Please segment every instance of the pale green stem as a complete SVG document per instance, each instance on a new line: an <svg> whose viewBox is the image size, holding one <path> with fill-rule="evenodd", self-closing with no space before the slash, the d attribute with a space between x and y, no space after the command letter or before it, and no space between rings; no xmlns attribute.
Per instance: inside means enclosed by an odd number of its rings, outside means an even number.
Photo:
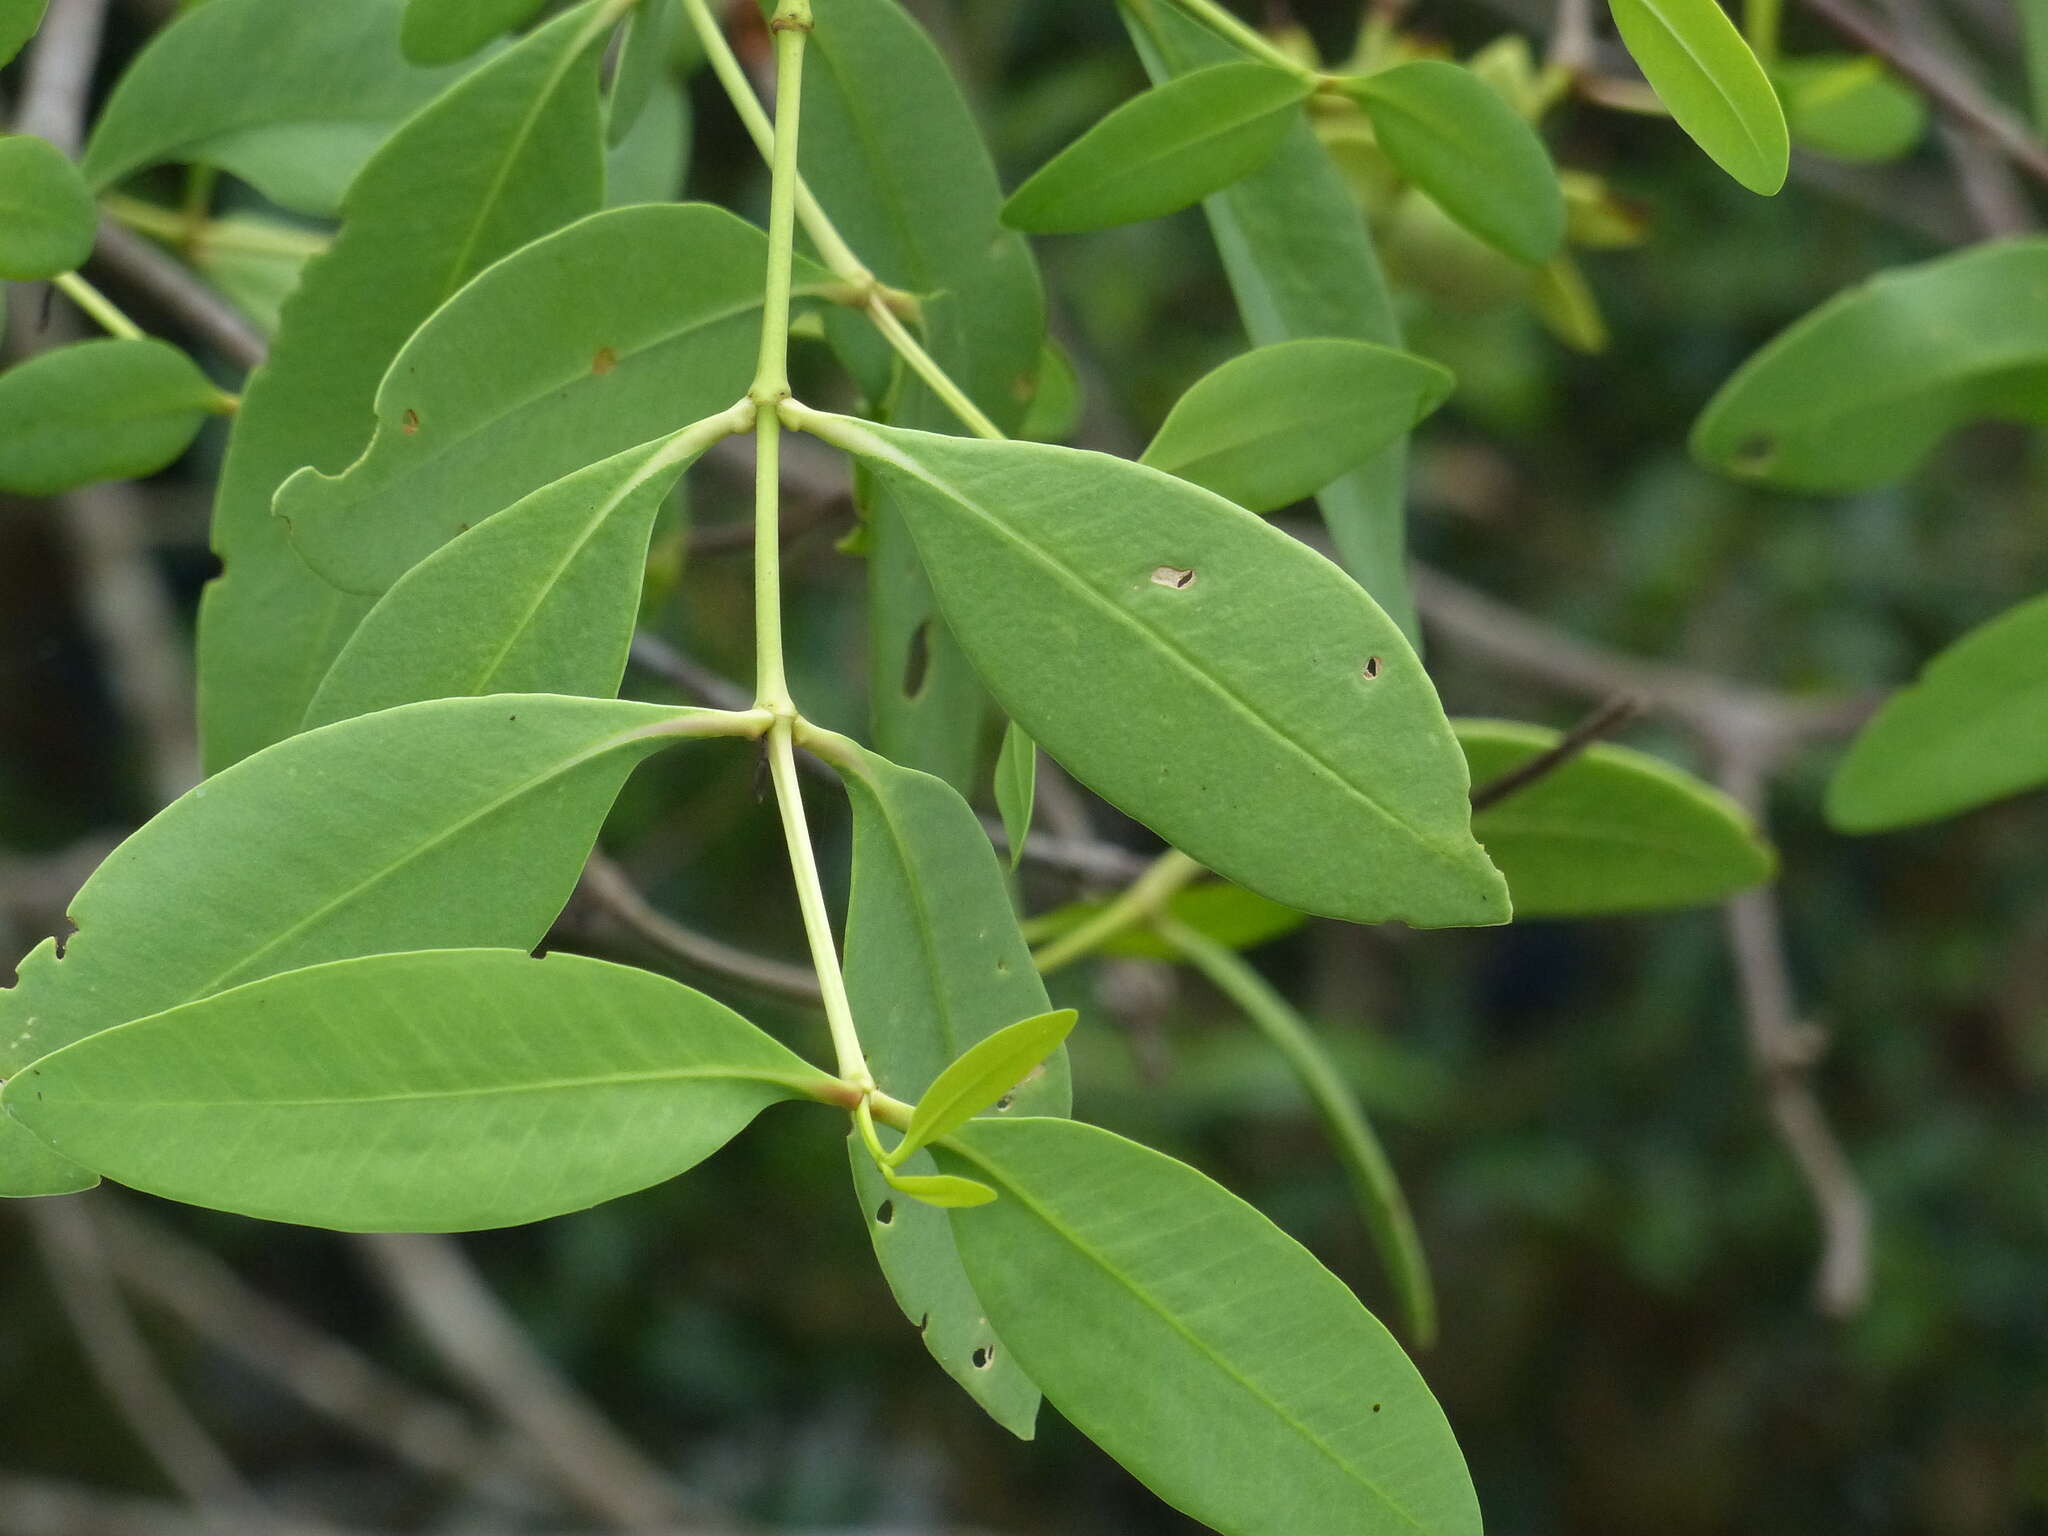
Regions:
<svg viewBox="0 0 2048 1536"><path fill-rule="evenodd" d="M1360 1104L1302 1018L1247 961L1199 932L1167 916L1154 920L1152 929L1238 1007L1286 1060L1319 1113L1354 1184L1366 1224L1400 1295L1410 1335L1419 1346L1433 1342L1436 1326L1434 1294L1426 1257L1398 1179Z"/></svg>
<svg viewBox="0 0 2048 1536"><path fill-rule="evenodd" d="M126 227L186 250L204 249L307 259L325 252L333 242L327 237L316 233L252 221L190 220L184 215L148 202L118 194L105 197L101 206L108 216Z"/></svg>
<svg viewBox="0 0 2048 1536"><path fill-rule="evenodd" d="M804 46L810 27L809 0L781 0L774 17L778 78L778 114L771 165L771 195L761 337L756 374L748 395L756 409L755 573L758 704L778 712L793 712L784 669L780 589L779 440L781 427L776 408L790 394L787 366L797 156Z"/></svg>
<svg viewBox="0 0 2048 1536"><path fill-rule="evenodd" d="M990 440L1003 440L1006 435L976 406L972 400L923 347L878 293L871 297L865 309L870 320L911 368L974 435Z"/></svg>
<svg viewBox="0 0 2048 1536"><path fill-rule="evenodd" d="M775 129L706 0L681 0L715 74L764 160L774 162ZM796 212L825 266L844 281L863 286L875 284L874 275L854 254L799 175L795 180ZM785 82L778 85L778 95L788 89Z"/></svg>
<svg viewBox="0 0 2048 1536"><path fill-rule="evenodd" d="M777 717L767 736L770 768L803 920L841 1078L868 1093L875 1087L855 1027L837 954L796 773L790 716Z"/></svg>
<svg viewBox="0 0 2048 1536"><path fill-rule="evenodd" d="M75 271L59 275L53 279L53 285L66 295L75 305L110 335L125 340L143 339L145 333L116 305Z"/></svg>
<svg viewBox="0 0 2048 1536"><path fill-rule="evenodd" d="M1034 953L1033 960L1041 974L1048 974L1098 949L1104 943L1129 929L1158 919L1172 896L1204 872L1203 866L1177 850L1169 849L1143 874L1093 917Z"/></svg>
<svg viewBox="0 0 2048 1536"><path fill-rule="evenodd" d="M1320 73L1296 60L1214 0L1171 0L1183 11L1251 55L1310 82L1320 83Z"/></svg>

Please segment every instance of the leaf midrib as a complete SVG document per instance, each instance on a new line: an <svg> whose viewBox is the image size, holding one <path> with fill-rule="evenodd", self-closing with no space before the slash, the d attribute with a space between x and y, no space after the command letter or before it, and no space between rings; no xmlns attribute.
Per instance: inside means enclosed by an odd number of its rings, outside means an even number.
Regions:
<svg viewBox="0 0 2048 1536"><path fill-rule="evenodd" d="M417 1090L377 1095L248 1099L107 1099L82 1096L43 1101L81 1108L114 1106L124 1110L181 1109L222 1112L333 1107L366 1107L449 1100L481 1100L553 1092L567 1093L615 1087L708 1081L747 1081L802 1094L805 1080L795 1074L727 1068L677 1069L492 1085L481 1088Z"/></svg>

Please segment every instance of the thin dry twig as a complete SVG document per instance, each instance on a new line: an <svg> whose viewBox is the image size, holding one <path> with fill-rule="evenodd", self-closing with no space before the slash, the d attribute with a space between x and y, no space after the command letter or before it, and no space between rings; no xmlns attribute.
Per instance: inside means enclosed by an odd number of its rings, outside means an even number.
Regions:
<svg viewBox="0 0 2048 1536"><path fill-rule="evenodd" d="M1606 702L1569 729L1555 744L1471 791L1470 798L1474 814L1494 807L1553 773L1586 751L1589 747L1641 713L1642 701L1634 695L1622 694Z"/></svg>
<svg viewBox="0 0 2048 1536"><path fill-rule="evenodd" d="M127 287L146 296L198 339L243 369L254 369L266 359L268 342L251 320L186 266L156 244L111 219L101 219L91 260L92 268L111 274Z"/></svg>
<svg viewBox="0 0 2048 1536"><path fill-rule="evenodd" d="M592 1515L634 1532L675 1529L698 1521L697 1529L723 1529L723 1521L654 1465L536 1349L530 1338L484 1282L454 1239L423 1235L365 1235L355 1240L374 1272L467 1391L527 1439L536 1457L565 1491Z"/></svg>
<svg viewBox="0 0 2048 1536"><path fill-rule="evenodd" d="M53 1291L82 1346L90 1368L113 1405L173 1485L198 1508L255 1517L263 1512L232 1463L191 1415L163 1377L113 1281L100 1244L90 1198L73 1196L23 1202L23 1217L29 1224Z"/></svg>
<svg viewBox="0 0 2048 1536"><path fill-rule="evenodd" d="M758 955L697 932L653 907L616 862L599 852L587 862L578 893L621 926L644 941L690 965L728 978L763 991L814 1005L821 1002L818 980L809 968Z"/></svg>

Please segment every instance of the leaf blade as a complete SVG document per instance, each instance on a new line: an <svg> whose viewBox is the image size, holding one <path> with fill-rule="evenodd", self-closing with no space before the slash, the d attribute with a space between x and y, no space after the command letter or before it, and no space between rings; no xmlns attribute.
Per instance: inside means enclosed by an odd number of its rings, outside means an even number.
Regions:
<svg viewBox="0 0 2048 1536"><path fill-rule="evenodd" d="M1454 381L1448 371L1423 359L1377 344L1330 338L1305 338L1257 348L1231 359L1196 381L1177 401L1138 461L1217 493L1253 512L1268 513L1315 494L1392 446L1447 398Z"/></svg>
<svg viewBox="0 0 2048 1536"><path fill-rule="evenodd" d="M1780 101L1757 59L1716 0L1609 0L1609 8L1624 44L1680 127L1729 175L1753 192L1772 196L1783 186L1789 166L1789 137Z"/></svg>
<svg viewBox="0 0 2048 1536"><path fill-rule="evenodd" d="M769 1104L831 1081L722 1005L667 978L583 957L483 949L368 956L281 973L90 1037L25 1069L0 1100L15 1119L120 1182L187 1203L347 1231L453 1231L519 1224L590 1206L670 1177L709 1155Z"/></svg>
<svg viewBox="0 0 2048 1536"><path fill-rule="evenodd" d="M1008 227L1039 234L1073 233L1153 218L1184 208L1259 168L1277 151L1291 123L1290 110L1308 98L1311 87L1294 74L1261 63L1241 60L1211 66L1162 84L1118 107L1021 185L1003 205L1002 218Z"/></svg>
<svg viewBox="0 0 2048 1536"><path fill-rule="evenodd" d="M1441 1411L1398 1346L1335 1277L1253 1209L1183 1164L1102 1130L1067 1120L975 1121L957 1133L940 1161L991 1180L1002 1198L951 1218L968 1268L1001 1335L1068 1418L1170 1503L1228 1536L1351 1536L1360 1531L1401 1530L1475 1536L1481 1524L1469 1477Z"/></svg>
<svg viewBox="0 0 2048 1536"><path fill-rule="evenodd" d="M1505 889L1468 833L1463 765L1428 680L1392 621L1330 563L1237 507L1140 465L1050 445L961 441L819 416L805 422L894 480L954 631L1011 717L1078 777L1201 863L1287 905L1362 922L1397 917L1419 926L1505 920ZM1238 637L1255 631L1268 642L1253 652ZM1373 890L1359 889L1359 868L1374 869ZM1095 514L1104 503L1120 508L1113 522Z"/></svg>
<svg viewBox="0 0 2048 1536"><path fill-rule="evenodd" d="M0 477L0 489L33 496L52 495L97 481L140 478L167 467L188 449L220 395L185 353L154 338L106 338L80 342L42 353L0 375Z"/></svg>
<svg viewBox="0 0 2048 1536"><path fill-rule="evenodd" d="M1022 861L1034 811L1037 758L1037 745L1012 721L1006 727L995 770L994 789L999 813L1010 849L1010 867L1014 871Z"/></svg>
<svg viewBox="0 0 2048 1536"><path fill-rule="evenodd" d="M1010 1093L1063 1043L1079 1015L1072 1009L1060 1009L1014 1023L984 1037L946 1068L916 1103L903 1139L891 1153L891 1167L930 1143L945 1136Z"/></svg>
<svg viewBox="0 0 2048 1536"><path fill-rule="evenodd" d="M18 281L40 281L80 268L91 253L98 213L90 191L69 158L46 140L30 135L0 136L0 278Z"/></svg>

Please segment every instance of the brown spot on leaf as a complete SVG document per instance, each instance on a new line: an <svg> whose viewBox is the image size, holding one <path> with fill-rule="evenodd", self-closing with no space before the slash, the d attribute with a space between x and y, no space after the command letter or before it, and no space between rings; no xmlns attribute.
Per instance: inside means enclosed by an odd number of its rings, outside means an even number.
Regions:
<svg viewBox="0 0 2048 1536"><path fill-rule="evenodd" d="M1184 590L1191 586L1197 577L1193 570L1162 564L1151 573L1151 580L1156 584L1176 590Z"/></svg>
<svg viewBox="0 0 2048 1536"><path fill-rule="evenodd" d="M401 419L402 430L408 435L413 435L417 433L420 427L420 417L416 410L409 408L403 412Z"/></svg>
<svg viewBox="0 0 2048 1536"><path fill-rule="evenodd" d="M617 352L611 346L600 346L592 356L591 371L594 375L601 376L609 373L617 366L619 359Z"/></svg>

